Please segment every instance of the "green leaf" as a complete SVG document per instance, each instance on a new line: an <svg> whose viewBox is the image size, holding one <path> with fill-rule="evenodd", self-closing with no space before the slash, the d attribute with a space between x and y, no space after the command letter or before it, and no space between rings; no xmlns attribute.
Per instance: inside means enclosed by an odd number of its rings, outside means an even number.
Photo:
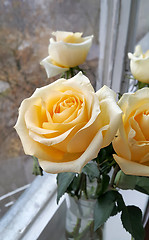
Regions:
<svg viewBox="0 0 149 240"><path fill-rule="evenodd" d="M107 189L109 185L110 177L107 175L102 175L102 178L98 185L96 193L97 196L99 196L104 193Z"/></svg>
<svg viewBox="0 0 149 240"><path fill-rule="evenodd" d="M115 194L113 194L113 191L109 191L107 192L100 197L97 201L95 205L94 214L94 231L95 231L106 222L109 217L110 217L115 206Z"/></svg>
<svg viewBox="0 0 149 240"><path fill-rule="evenodd" d="M149 84L138 81L138 89L144 88L145 87L149 87Z"/></svg>
<svg viewBox="0 0 149 240"><path fill-rule="evenodd" d="M106 159L109 159L109 162L114 158L112 157L115 152L113 148L112 143L110 144L106 147L102 148L99 153L97 159L98 157L98 162L101 163Z"/></svg>
<svg viewBox="0 0 149 240"><path fill-rule="evenodd" d="M115 186L124 190L131 189L133 190L135 187L137 179L137 176L133 176L124 174L121 170L117 173L114 184L117 185Z"/></svg>
<svg viewBox="0 0 149 240"><path fill-rule="evenodd" d="M133 190L134 189L149 195L149 177L136 176L128 175L124 174L121 170L117 173L114 184L117 185L115 186L124 190L131 189Z"/></svg>
<svg viewBox="0 0 149 240"><path fill-rule="evenodd" d="M100 150L99 154L98 152L98 156L95 160L94 158L94 162L96 159L97 164L98 162L99 170L101 175L104 174L108 174L110 171L112 167L112 166L116 165L116 163L113 157L114 150L112 144L110 144L110 145Z"/></svg>
<svg viewBox="0 0 149 240"><path fill-rule="evenodd" d="M115 216L119 211L118 207L115 205L110 216Z"/></svg>
<svg viewBox="0 0 149 240"><path fill-rule="evenodd" d="M102 192L105 192L107 189L109 185L110 178L109 175L103 175L102 178Z"/></svg>
<svg viewBox="0 0 149 240"><path fill-rule="evenodd" d="M136 190L142 193L149 195L149 187L145 188L147 187L143 187L143 188L137 185L135 186L135 190Z"/></svg>
<svg viewBox="0 0 149 240"><path fill-rule="evenodd" d="M67 193L70 193L72 196L77 195L78 192L80 187L81 174L76 174L73 180L67 189Z"/></svg>
<svg viewBox="0 0 149 240"><path fill-rule="evenodd" d="M142 213L140 209L138 207L134 206L128 206L123 209L121 216L122 223L124 228L132 235L135 240L144 240L144 231L142 223Z"/></svg>
<svg viewBox="0 0 149 240"><path fill-rule="evenodd" d="M86 164L82 170L82 172L88 176L91 182L94 178L98 178L100 174L96 163L92 162L91 162L87 164Z"/></svg>
<svg viewBox="0 0 149 240"><path fill-rule="evenodd" d="M85 195L86 199L88 199L87 188L87 176L83 173L81 173L80 188L80 195L77 197L81 198L82 194L82 191Z"/></svg>
<svg viewBox="0 0 149 240"><path fill-rule="evenodd" d="M145 193L149 195L149 177L137 177L137 179L135 189L141 192Z"/></svg>
<svg viewBox="0 0 149 240"><path fill-rule="evenodd" d="M63 194L64 194L69 186L73 180L76 174L76 173L69 172L65 172L63 173L59 173L57 176L57 182L58 186L57 195L57 203L58 203Z"/></svg>
<svg viewBox="0 0 149 240"><path fill-rule="evenodd" d="M120 212L124 210L126 206L122 196L119 192L117 192L116 201L117 201L118 211Z"/></svg>
<svg viewBox="0 0 149 240"><path fill-rule="evenodd" d="M101 163L106 159L106 155L107 153L105 148L103 148L103 150L102 148L98 154L97 161L97 162Z"/></svg>
<svg viewBox="0 0 149 240"><path fill-rule="evenodd" d="M32 156L34 161L33 162L33 170L32 174L37 175L35 176L39 175L43 176L43 171L41 167L39 166L38 159L36 157Z"/></svg>

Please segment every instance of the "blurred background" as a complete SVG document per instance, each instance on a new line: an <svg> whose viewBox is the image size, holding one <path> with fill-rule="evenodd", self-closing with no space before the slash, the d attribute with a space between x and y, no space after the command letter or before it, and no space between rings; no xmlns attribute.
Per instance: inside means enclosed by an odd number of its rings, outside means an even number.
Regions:
<svg viewBox="0 0 149 240"><path fill-rule="evenodd" d="M0 218L16 200L25 188L27 188L34 178L32 171L33 162L31 157L25 155L23 151L21 143L13 127L16 122L18 114L18 109L23 99L31 96L37 87L41 87L53 81L58 78L47 79L45 71L40 65L40 61L48 55L48 50L49 38L52 37L52 32L58 30L78 32L84 32L83 36L94 35L93 45L91 49L86 62L81 68L84 68L94 87L96 81L97 75L99 47L99 27L100 5L100 0L78 0L76 1L70 0L2 0L0 2ZM148 0L140 0L137 35L136 42L138 42L149 33L149 4Z"/></svg>

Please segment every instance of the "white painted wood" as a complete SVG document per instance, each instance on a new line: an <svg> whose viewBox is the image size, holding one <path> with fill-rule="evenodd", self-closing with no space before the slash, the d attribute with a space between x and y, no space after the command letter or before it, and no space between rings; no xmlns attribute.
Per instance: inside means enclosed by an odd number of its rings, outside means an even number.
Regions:
<svg viewBox="0 0 149 240"><path fill-rule="evenodd" d="M109 65L109 55L112 48L111 47L111 41L109 41L109 39L111 40L111 30L110 30L112 26L113 7L113 0L110 1L106 0L101 0L100 3L100 10L99 29L99 60L98 73L99 79L97 79L96 86L97 91L99 88L105 84L106 85L110 87L111 83L111 81L108 77L108 72L110 71L105 71L107 65L108 67Z"/></svg>
<svg viewBox="0 0 149 240"><path fill-rule="evenodd" d="M44 176L37 176L33 182L30 186L21 196L17 201L13 207L7 212L0 222L0 240L26 240L30 239L32 240L36 240L40 235L59 207L61 203L58 206L56 200L57 192L56 175L52 174L46 174L45 172Z"/></svg>
<svg viewBox="0 0 149 240"><path fill-rule="evenodd" d="M135 42L135 37L137 21L139 5L139 0L109 0L111 1L105 0L101 0L101 4L100 6L101 12L100 16L99 43L99 57L98 78L96 86L97 90L104 85L111 87L114 91L119 92L124 92L128 87L126 83L127 83L124 77L125 76L125 72L128 68L126 58L127 60L127 52L133 50Z"/></svg>

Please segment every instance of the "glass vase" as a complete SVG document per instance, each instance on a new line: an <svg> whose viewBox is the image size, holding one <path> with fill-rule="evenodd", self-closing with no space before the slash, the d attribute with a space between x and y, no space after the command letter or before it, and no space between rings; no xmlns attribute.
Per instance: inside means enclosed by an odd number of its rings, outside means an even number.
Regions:
<svg viewBox="0 0 149 240"><path fill-rule="evenodd" d="M69 196L67 196L66 201L67 208L66 217L66 222L65 235L67 240L103 240L103 226L98 229L98 230L94 232L94 226L93 217L95 200L92 199L88 200L79 199L79 200Z"/></svg>

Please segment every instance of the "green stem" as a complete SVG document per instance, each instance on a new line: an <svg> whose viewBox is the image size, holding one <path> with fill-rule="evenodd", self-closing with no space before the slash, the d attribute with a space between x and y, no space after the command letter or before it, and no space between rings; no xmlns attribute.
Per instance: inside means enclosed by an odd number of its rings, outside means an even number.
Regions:
<svg viewBox="0 0 149 240"><path fill-rule="evenodd" d="M43 175L43 171L41 167L39 166L38 159L37 158L33 156L33 161L34 159L33 164L33 170L32 174L37 175L35 176L40 175L42 176Z"/></svg>
<svg viewBox="0 0 149 240"><path fill-rule="evenodd" d="M69 69L66 73L66 79L69 79L70 70Z"/></svg>
<svg viewBox="0 0 149 240"><path fill-rule="evenodd" d="M88 199L87 186L87 177L84 173L84 180L83 189L82 189L84 192L86 199Z"/></svg>
<svg viewBox="0 0 149 240"><path fill-rule="evenodd" d="M78 66L76 68L75 66L76 70L80 71L85 75L86 75L84 70L82 69Z"/></svg>
<svg viewBox="0 0 149 240"><path fill-rule="evenodd" d="M85 72L78 66L71 68L67 71L62 74L61 77L62 78L64 78L68 79L76 75L76 73L79 73L77 72L82 71L82 72L85 76Z"/></svg>
<svg viewBox="0 0 149 240"><path fill-rule="evenodd" d="M116 165L116 168L115 166L114 171L112 175L110 186L111 187L113 188L114 183L115 179L116 176L119 170L120 169L118 165Z"/></svg>
<svg viewBox="0 0 149 240"><path fill-rule="evenodd" d="M100 170L101 166L108 162L109 164L109 159L105 159L103 162L99 163L99 168ZM111 162L112 164L116 162L114 161ZM113 159L113 158L114 157L110 158Z"/></svg>
<svg viewBox="0 0 149 240"><path fill-rule="evenodd" d="M70 68L70 73L71 77L75 76L74 68Z"/></svg>
<svg viewBox="0 0 149 240"><path fill-rule="evenodd" d="M82 232L79 234L77 235L79 236L74 239L76 240L80 240L85 238L82 237L85 237L87 235L88 231L93 223L93 220L89 221L89 222ZM87 239L87 238L86 237L86 239Z"/></svg>
<svg viewBox="0 0 149 240"><path fill-rule="evenodd" d="M60 76L60 78L65 78L65 72L61 74L63 75Z"/></svg>
<svg viewBox="0 0 149 240"><path fill-rule="evenodd" d="M66 231L67 237L72 238L75 240L89 239L87 238L91 237L91 239L94 239L94 233L95 235L94 228L94 221L92 220L90 220L86 226L83 230L83 231L79 233L79 230L81 226L81 219L77 219L77 222L75 227L73 231L74 232L69 233L71 232ZM102 227L97 230L96 231L96 232L99 237L99 239L102 239Z"/></svg>
<svg viewBox="0 0 149 240"><path fill-rule="evenodd" d="M79 217L77 220L77 223L75 227L73 233L74 231L74 237L78 236L81 225L81 219Z"/></svg>
<svg viewBox="0 0 149 240"><path fill-rule="evenodd" d="M126 73L125 77L129 79L136 80L132 75L127 75Z"/></svg>
<svg viewBox="0 0 149 240"><path fill-rule="evenodd" d="M87 200L88 199L87 188L86 184L87 186L86 179L86 175L83 173L81 173L80 184L80 188L79 186L80 193L78 194L78 198L81 198L82 194L83 191Z"/></svg>
<svg viewBox="0 0 149 240"><path fill-rule="evenodd" d="M68 232L66 229L66 235L68 238L72 238L77 239L75 238L79 235L79 231L81 226L81 219L79 218L77 218L77 221L75 226L72 232Z"/></svg>
<svg viewBox="0 0 149 240"><path fill-rule="evenodd" d="M138 81L138 89L144 88L145 87L149 87L149 84Z"/></svg>
<svg viewBox="0 0 149 240"><path fill-rule="evenodd" d="M112 161L112 162L102 167L100 165L100 169L99 169L101 176L103 174L115 164L115 160ZM107 163L109 161L108 159ZM105 162L106 164L106 161Z"/></svg>

